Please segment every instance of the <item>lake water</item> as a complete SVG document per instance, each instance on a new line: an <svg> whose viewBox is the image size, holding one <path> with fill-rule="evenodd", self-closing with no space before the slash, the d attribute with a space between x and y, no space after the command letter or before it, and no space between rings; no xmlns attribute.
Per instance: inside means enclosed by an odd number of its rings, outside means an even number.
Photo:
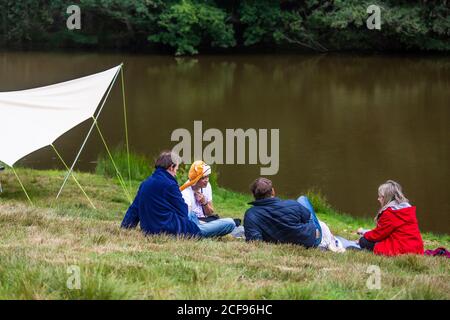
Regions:
<svg viewBox="0 0 450 320"><path fill-rule="evenodd" d="M420 225L423 231L450 232L450 170L450 57L329 55L258 55L200 56L193 58L176 58L168 56L92 53L28 53L8 52L0 54L0 91L18 90L51 84L98 72L124 62L131 150L153 157L162 149L172 147L176 143L170 141L171 132L178 128L185 128L193 132L194 120L202 120L203 129L216 128L222 131L238 128L279 129L280 135L279 172L271 177L278 193L294 198L309 188L319 189L334 207L355 216L373 217L378 209L377 186L389 178L401 183L408 198L417 206ZM124 141L121 88L119 80L114 87L99 121L110 146L115 146ZM237 191L248 192L248 186L260 173L260 165L228 165L218 165L220 185ZM90 125L85 123L61 137L56 143L66 160L73 159ZM51 168L60 166L51 149L47 148L36 152L20 161L24 165L37 168ZM77 169L92 170L99 152L104 152L98 135L93 135L81 157ZM1 132L2 138L7 137L8 133Z"/></svg>

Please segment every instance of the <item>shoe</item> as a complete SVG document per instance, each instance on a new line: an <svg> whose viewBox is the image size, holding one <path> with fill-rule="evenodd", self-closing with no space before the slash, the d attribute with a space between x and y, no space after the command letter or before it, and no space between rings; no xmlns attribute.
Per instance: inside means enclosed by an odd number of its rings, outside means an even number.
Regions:
<svg viewBox="0 0 450 320"><path fill-rule="evenodd" d="M241 219L235 218L237 219L233 219L237 228L238 227L241 225L242 221Z"/></svg>
<svg viewBox="0 0 450 320"><path fill-rule="evenodd" d="M229 234L233 237L239 239L245 239L245 231L243 226L238 226L240 227L237 227Z"/></svg>

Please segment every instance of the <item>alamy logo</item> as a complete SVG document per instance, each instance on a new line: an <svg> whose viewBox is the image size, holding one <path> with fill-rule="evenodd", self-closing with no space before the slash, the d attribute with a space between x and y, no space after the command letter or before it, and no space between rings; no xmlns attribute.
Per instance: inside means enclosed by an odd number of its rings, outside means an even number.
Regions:
<svg viewBox="0 0 450 320"><path fill-rule="evenodd" d="M184 128L179 128L174 130L171 135L171 141L180 142L173 147L172 151L179 156L183 162L189 164L196 160L202 160L209 164L260 164L268 167L259 168L261 175L276 175L279 169L279 129L255 129L251 128L244 131L244 129L225 129L225 136L219 129L213 128L207 129L204 133L202 121L194 121L194 134L193 139L190 131ZM210 142L204 149L203 142ZM270 130L270 154L269 151L269 132ZM192 156L192 141L193 143L193 159Z"/></svg>
<svg viewBox="0 0 450 320"><path fill-rule="evenodd" d="M81 290L81 286L80 267L75 265L72 265L67 268L67 273L69 276L66 282L66 285L69 290Z"/></svg>
<svg viewBox="0 0 450 320"><path fill-rule="evenodd" d="M375 5L370 5L367 9L367 14L371 14L367 20L366 23L368 29L371 30L381 30L381 11L379 6Z"/></svg>
<svg viewBox="0 0 450 320"><path fill-rule="evenodd" d="M72 5L67 8L66 13L71 15L67 18L66 23L67 28L70 30L78 29L79 31L81 28L81 10L79 6L75 5Z"/></svg>
<svg viewBox="0 0 450 320"><path fill-rule="evenodd" d="M366 285L369 290L380 290L381 288L381 270L379 266L373 265L371 265L367 268L366 273L370 274L370 275L366 282Z"/></svg>

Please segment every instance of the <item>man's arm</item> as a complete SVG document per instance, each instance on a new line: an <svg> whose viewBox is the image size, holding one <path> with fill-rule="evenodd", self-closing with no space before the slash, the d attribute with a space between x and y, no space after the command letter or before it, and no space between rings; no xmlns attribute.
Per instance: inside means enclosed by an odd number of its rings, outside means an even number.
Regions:
<svg viewBox="0 0 450 320"><path fill-rule="evenodd" d="M136 201L133 201L132 205L130 206L125 215L121 224L121 227L127 229L134 228L138 225L139 221L138 209L136 203Z"/></svg>
<svg viewBox="0 0 450 320"><path fill-rule="evenodd" d="M311 213L307 208L300 204L299 203L299 208L298 212L300 220L300 223L308 223L311 219Z"/></svg>
<svg viewBox="0 0 450 320"><path fill-rule="evenodd" d="M176 214L182 217L187 218L188 216L188 206L185 201L179 189L178 185L174 184L169 186L166 190L166 194L167 200L171 205L175 207Z"/></svg>
<svg viewBox="0 0 450 320"><path fill-rule="evenodd" d="M247 212L244 217L244 228L246 241L262 241L263 239L262 233L256 222L252 216Z"/></svg>

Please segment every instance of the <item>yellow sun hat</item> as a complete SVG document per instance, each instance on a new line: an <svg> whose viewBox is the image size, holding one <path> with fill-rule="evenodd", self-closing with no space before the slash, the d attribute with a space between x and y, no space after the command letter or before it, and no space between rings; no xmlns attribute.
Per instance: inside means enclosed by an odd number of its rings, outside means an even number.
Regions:
<svg viewBox="0 0 450 320"><path fill-rule="evenodd" d="M188 178L189 180L180 187L180 191L182 191L187 188L191 186L196 184L202 177L209 176L211 173L211 167L203 161L199 160L194 162L191 166L188 174Z"/></svg>

